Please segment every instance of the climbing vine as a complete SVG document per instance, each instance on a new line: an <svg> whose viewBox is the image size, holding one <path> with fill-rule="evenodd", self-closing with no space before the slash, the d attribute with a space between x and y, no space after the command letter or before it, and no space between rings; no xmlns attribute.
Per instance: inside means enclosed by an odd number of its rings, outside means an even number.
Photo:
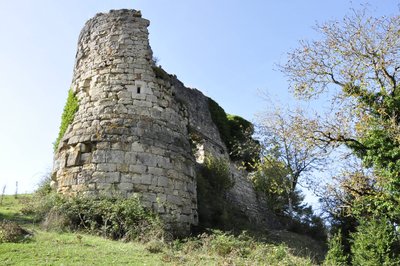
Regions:
<svg viewBox="0 0 400 266"><path fill-rule="evenodd" d="M54 143L54 150L56 150L58 146L60 141L64 135L68 127L72 122L77 111L79 106L78 100L76 96L71 89L70 89L68 93L67 101L64 107L64 108L61 119L61 123L58 136L55 142Z"/></svg>

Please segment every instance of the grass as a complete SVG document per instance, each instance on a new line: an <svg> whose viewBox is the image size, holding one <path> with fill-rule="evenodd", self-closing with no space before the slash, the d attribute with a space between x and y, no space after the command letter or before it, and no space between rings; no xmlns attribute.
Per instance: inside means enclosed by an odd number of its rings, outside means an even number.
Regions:
<svg viewBox="0 0 400 266"><path fill-rule="evenodd" d="M5 195L2 202L2 205L0 205L0 221L3 220L9 220L24 224L28 223L32 223L33 219L32 217L27 215L23 215L20 211L22 207L24 202L29 201L32 197L32 195L28 194L24 195L18 195L17 199L15 196L8 195Z"/></svg>
<svg viewBox="0 0 400 266"><path fill-rule="evenodd" d="M33 233L33 237L23 243L0 243L0 265L132 265L314 265L311 258L316 256L304 246L312 247L312 241L292 233L281 231L270 232L267 241L260 241L245 234L236 237L220 232L184 240L177 240L171 243L166 243L156 239L147 243L114 241L100 237L76 232L59 232L42 230L39 225L33 223L31 217L21 214L20 210L26 201L31 199L31 195L19 195L18 200L11 196L5 196L3 203L0 207L0 221L4 219L18 222L24 228Z"/></svg>
<svg viewBox="0 0 400 266"><path fill-rule="evenodd" d="M77 265L83 263L87 265L158 265L161 261L161 256L157 254L152 254L146 251L143 245L136 243L125 243L104 239L100 237L86 235L67 233L46 232L38 230L34 230L34 239L25 243L9 243L0 245L0 265Z"/></svg>

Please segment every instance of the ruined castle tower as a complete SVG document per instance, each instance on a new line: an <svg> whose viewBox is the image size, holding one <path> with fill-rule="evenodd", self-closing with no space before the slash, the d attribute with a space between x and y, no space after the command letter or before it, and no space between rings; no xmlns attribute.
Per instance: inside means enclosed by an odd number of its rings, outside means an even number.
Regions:
<svg viewBox="0 0 400 266"><path fill-rule="evenodd" d="M59 192L66 194L107 195L119 194L123 196L139 195L143 204L156 210L168 224L172 224L183 233L188 232L190 224L197 224L196 186L195 181L194 163L188 136L188 119L181 107L173 97L171 88L161 79L156 77L148 35L149 21L141 17L140 11L130 10L119 10L104 14L98 14L87 22L80 34L71 89L78 99L79 107L71 123L56 149L53 174L53 179Z"/></svg>
<svg viewBox="0 0 400 266"><path fill-rule="evenodd" d="M227 149L213 120L209 108L210 99L197 90L188 88L174 76L168 74L153 62L148 37L149 21L142 18L139 11L131 10L118 10L98 14L87 22L79 37L74 73L71 89L78 101L78 109L55 151L54 166L52 177L54 185L60 193L72 195L116 195L127 197L135 195L139 196L143 205L159 213L168 226L177 234L188 235L191 225L197 225L196 164L202 162L205 156L224 158L230 163L230 172L234 185L225 197L253 223L273 227L275 223L271 218L270 213L265 207L265 202L259 197L245 171L238 170L234 163L230 161Z"/></svg>

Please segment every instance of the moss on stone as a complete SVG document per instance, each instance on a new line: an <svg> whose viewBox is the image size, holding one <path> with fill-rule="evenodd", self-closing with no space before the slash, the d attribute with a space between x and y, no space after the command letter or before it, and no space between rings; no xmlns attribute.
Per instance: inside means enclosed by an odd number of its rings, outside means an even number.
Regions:
<svg viewBox="0 0 400 266"><path fill-rule="evenodd" d="M54 150L56 150L58 146L60 141L64 135L68 127L73 121L76 112L77 112L79 105L78 99L77 98L71 89L70 89L68 93L66 104L65 104L61 119L61 123L59 133L57 138L55 142L54 143Z"/></svg>

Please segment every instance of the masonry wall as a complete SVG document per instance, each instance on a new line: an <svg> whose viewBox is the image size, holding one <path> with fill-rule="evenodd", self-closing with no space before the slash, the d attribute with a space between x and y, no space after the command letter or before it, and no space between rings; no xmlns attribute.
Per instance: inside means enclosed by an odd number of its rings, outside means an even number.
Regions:
<svg viewBox="0 0 400 266"><path fill-rule="evenodd" d="M73 122L60 142L55 155L53 178L60 193L75 195L78 194L93 195L105 194L110 195L118 194L125 196L138 195L145 206L150 207L157 211L171 228L183 234L188 234L191 224L197 224L197 208L194 158L191 153L188 134L188 119L184 111L172 96L172 92L161 79L157 79L153 70L152 53L148 41L148 31L149 21L142 18L140 12L129 10L119 10L104 14L98 14L86 23L79 37L72 87L79 101L79 107Z"/></svg>
<svg viewBox="0 0 400 266"><path fill-rule="evenodd" d="M145 206L151 208L160 214L169 228L177 234L188 235L191 225L197 225L196 164L203 162L205 156L211 155L229 160L229 154L209 113L208 98L198 90L187 88L175 76L169 75L154 64L148 38L149 21L142 18L139 11L131 10L119 10L104 14L100 13L86 23L79 37L73 79L71 87L79 101L79 108L55 152L54 165L52 178L58 192L71 195L119 195L126 197L137 195ZM234 163L231 163L231 175L236 184L226 197L252 221L270 227L274 224L273 217L265 208L247 176L247 172L238 170ZM200 140L194 150L190 143L194 133Z"/></svg>
<svg viewBox="0 0 400 266"><path fill-rule="evenodd" d="M195 156L197 163L203 163L205 156L212 156L222 158L230 162L230 169L231 177L234 182L234 186L229 190L226 196L228 200L244 214L248 218L251 223L270 228L281 228L281 224L276 218L274 214L267 208L266 199L262 194L257 193L251 180L248 172L239 168L235 163L231 161L226 147L220 136L217 126L213 123L208 103L209 98L196 89L187 88L178 80L173 76L171 76L172 91L179 102L183 103L187 110L189 119L188 123L191 131L200 139Z"/></svg>

